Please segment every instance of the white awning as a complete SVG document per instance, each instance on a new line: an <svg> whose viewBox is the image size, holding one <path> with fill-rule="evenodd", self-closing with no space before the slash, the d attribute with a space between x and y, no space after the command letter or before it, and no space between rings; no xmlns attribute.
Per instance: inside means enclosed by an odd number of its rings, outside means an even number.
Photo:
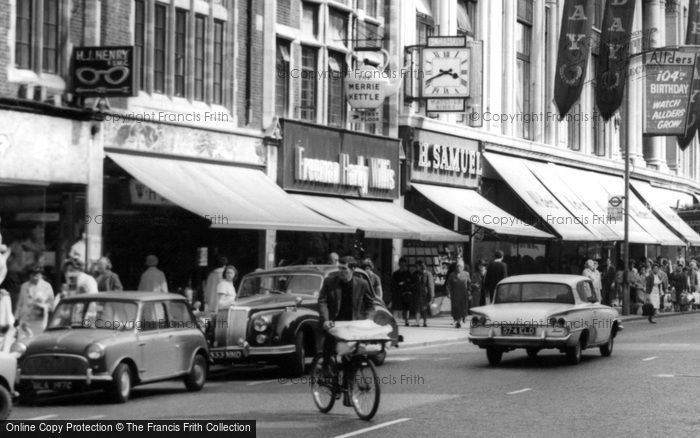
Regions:
<svg viewBox="0 0 700 438"><path fill-rule="evenodd" d="M423 14L430 17L433 17L431 5L430 7L430 0L415 0L416 13L417 12Z"/></svg>
<svg viewBox="0 0 700 438"><path fill-rule="evenodd" d="M213 221L212 227L217 228L250 229L267 229L297 231L353 233L354 229L319 215L293 199L273 181L259 170L228 165L121 153L111 152L106 154L131 175L166 199L196 214Z"/></svg>
<svg viewBox="0 0 700 438"><path fill-rule="evenodd" d="M656 213L660 217L673 229L686 239L692 246L700 246L700 235L691 228L673 209L668 206L669 200L668 195L665 190L653 187L648 182L640 181L630 181L633 187Z"/></svg>
<svg viewBox="0 0 700 438"><path fill-rule="evenodd" d="M535 176L526 165L527 160L520 158L515 158L493 153L483 153L488 162L523 201L565 240L572 241L601 241L600 236L592 233L571 213L565 208Z"/></svg>
<svg viewBox="0 0 700 438"><path fill-rule="evenodd" d="M676 209L681 208L693 206L695 202L694 196L690 194L670 189L660 187L652 186L657 194L662 195L662 199L664 200L666 206Z"/></svg>
<svg viewBox="0 0 700 438"><path fill-rule="evenodd" d="M492 230L498 234L522 236L540 238L554 238L551 234L542 231L507 213L481 196L474 190L429 185L414 183L410 184L432 202L453 214L478 226Z"/></svg>
<svg viewBox="0 0 700 438"><path fill-rule="evenodd" d="M342 198L295 194L292 197L318 213L357 229L364 231L366 237L373 238L395 238L452 242L469 240L467 237L438 226L390 202L361 200L347 200Z"/></svg>

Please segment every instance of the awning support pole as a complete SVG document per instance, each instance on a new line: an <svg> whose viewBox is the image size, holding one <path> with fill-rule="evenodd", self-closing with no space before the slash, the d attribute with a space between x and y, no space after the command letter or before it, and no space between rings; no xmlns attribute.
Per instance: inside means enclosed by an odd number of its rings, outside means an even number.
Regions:
<svg viewBox="0 0 700 438"><path fill-rule="evenodd" d="M630 311L630 287L628 275L629 275L629 217L629 187L630 167L629 146L629 142L626 140L624 155L625 162L624 181L624 231L623 254L623 261L624 265L622 289L623 296L622 299L622 315L629 315Z"/></svg>

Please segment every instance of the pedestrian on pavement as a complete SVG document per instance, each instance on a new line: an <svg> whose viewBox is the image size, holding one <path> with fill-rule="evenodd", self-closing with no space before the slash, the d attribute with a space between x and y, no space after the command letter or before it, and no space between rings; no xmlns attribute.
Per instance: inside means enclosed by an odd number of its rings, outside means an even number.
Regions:
<svg viewBox="0 0 700 438"><path fill-rule="evenodd" d="M484 278L486 274L486 265L483 263L478 263L475 267L474 271L471 275L471 284L470 289L471 300L470 307L475 307L480 306L485 304L485 299L483 291L483 284Z"/></svg>
<svg viewBox="0 0 700 438"><path fill-rule="evenodd" d="M99 292L116 291L123 291L123 286L118 275L112 271L112 265L110 259L106 257L101 257L96 263L95 267L97 275L96 280Z"/></svg>
<svg viewBox="0 0 700 438"><path fill-rule="evenodd" d="M338 265L339 261L339 257L338 253L334 252L331 252L329 255L328 260L328 264L333 265Z"/></svg>
<svg viewBox="0 0 700 438"><path fill-rule="evenodd" d="M50 284L43 279L43 267L39 265L35 265L30 268L30 279L21 285L19 298L17 307L14 317L18 324L18 340L25 338L30 338L43 332L46 326L48 319L48 314L52 310L54 297L54 293Z"/></svg>
<svg viewBox="0 0 700 438"><path fill-rule="evenodd" d="M508 266L503 261L504 254L501 250L497 250L494 256L494 260L487 266L484 284L485 292L488 292L489 303L493 303L495 288L499 281L508 276Z"/></svg>
<svg viewBox="0 0 700 438"><path fill-rule="evenodd" d="M461 324L466 322L466 318L469 307L470 274L464 270L464 261L460 259L455 265L455 270L449 274L447 281L447 291L451 301L451 312L456 328L461 328Z"/></svg>
<svg viewBox="0 0 700 438"><path fill-rule="evenodd" d="M418 314L423 320L423 327L427 327L427 318L430 311L430 304L432 303L435 296L435 288L434 279L432 273L427 270L423 260L416 260L416 271L414 275L414 281L416 285L415 301L414 306L416 309L415 319L416 317L416 326L419 326Z"/></svg>
<svg viewBox="0 0 700 438"><path fill-rule="evenodd" d="M145 261L146 269L141 276L138 288L139 291L157 292L164 293L168 293L168 287L166 278L164 272L157 268L158 262L158 258L154 255L148 255Z"/></svg>
<svg viewBox="0 0 700 438"><path fill-rule="evenodd" d="M648 298L646 302L642 307L642 315L644 316L648 316L648 321L653 324L657 323L653 319L653 318L656 312L656 310L654 306Z"/></svg>
<svg viewBox="0 0 700 438"><path fill-rule="evenodd" d="M408 315L410 309L409 306L405 305L405 297L408 296L408 301L412 300L412 296L414 287L413 280L408 268L407 260L402 256L399 260L399 269L392 274L391 289L391 307L396 319L403 317L406 326L409 326Z"/></svg>
<svg viewBox="0 0 700 438"><path fill-rule="evenodd" d="M64 271L67 282L65 286L65 290L58 296L71 296L81 294L90 294L99 292L97 282L94 277L84 272L84 264L79 259L68 259L64 265Z"/></svg>
<svg viewBox="0 0 700 438"><path fill-rule="evenodd" d="M370 279L370 284L373 290L376 297L381 300L383 299L383 292L382 288L381 279L379 275L375 271L374 265L372 261L368 256L362 260L361 267L368 275Z"/></svg>
<svg viewBox="0 0 700 438"><path fill-rule="evenodd" d="M215 309L214 307L214 312L218 312L219 308L224 308L231 305L235 301L236 293L234 282L237 276L238 270L232 265L228 265L224 267L222 275L222 281L219 282L216 287L216 295L217 299Z"/></svg>
<svg viewBox="0 0 700 438"><path fill-rule="evenodd" d="M654 263L650 274L646 280L646 293L648 294L649 300L657 313L661 307L661 298L665 293L668 284L664 282L664 277L661 272L660 267L658 263Z"/></svg>
<svg viewBox="0 0 700 438"><path fill-rule="evenodd" d="M685 268L679 263L677 263L674 268L674 270L669 276L669 284L674 291L674 310L679 311L681 293L682 294L688 291L689 287L689 281L687 273L687 268Z"/></svg>
<svg viewBox="0 0 700 438"><path fill-rule="evenodd" d="M213 312L216 308L218 303L217 286L224 278L224 269L228 264L228 259L224 256L218 256L216 267L208 275L204 287L204 311L206 312L210 311Z"/></svg>
<svg viewBox="0 0 700 438"><path fill-rule="evenodd" d="M593 284L594 292L596 297L599 302L601 301L601 293L600 289L601 285L600 274L595 266L596 262L589 258L585 263L582 275L589 278Z"/></svg>
<svg viewBox="0 0 700 438"><path fill-rule="evenodd" d="M602 290L602 304L611 305L613 299L615 294L615 284L616 270L612 263L611 259L608 256L605 261L601 274Z"/></svg>
<svg viewBox="0 0 700 438"><path fill-rule="evenodd" d="M15 339L15 331L14 327L15 319L12 310L12 304L10 294L7 290L0 288L0 352L8 352L11 345Z"/></svg>

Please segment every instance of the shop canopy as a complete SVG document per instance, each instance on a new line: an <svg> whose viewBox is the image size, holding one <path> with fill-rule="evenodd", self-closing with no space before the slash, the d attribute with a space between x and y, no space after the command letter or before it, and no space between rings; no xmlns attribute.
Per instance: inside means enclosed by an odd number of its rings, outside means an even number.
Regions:
<svg viewBox="0 0 700 438"><path fill-rule="evenodd" d="M668 195L665 190L651 186L648 182L640 181L631 181L632 186L658 216L662 219L693 246L700 246L700 235L691 228L669 205Z"/></svg>
<svg viewBox="0 0 700 438"><path fill-rule="evenodd" d="M310 210L292 198L260 170L224 164L218 164L115 152L110 151L106 154L132 176L168 200L194 213L212 221L212 227L216 228L288 230L293 231L353 233L355 229L326 218Z"/></svg>
<svg viewBox="0 0 700 438"><path fill-rule="evenodd" d="M526 159L510 157L498 154L483 153L488 162L504 180L527 205L561 236L562 240L575 241L602 241L601 235L591 231L576 217L563 206L537 178L528 168Z"/></svg>
<svg viewBox="0 0 700 438"><path fill-rule="evenodd" d="M498 234L530 237L537 238L553 238L554 236L538 229L505 212L481 196L475 190L412 183L412 187L416 189L433 203L455 215L476 225L493 231Z"/></svg>
<svg viewBox="0 0 700 438"><path fill-rule="evenodd" d="M291 196L311 209L318 213L357 229L364 231L366 237L373 238L397 238L430 241L455 242L468 241L468 237L446 229L416 215L391 202L350 199L309 195L296 194Z"/></svg>

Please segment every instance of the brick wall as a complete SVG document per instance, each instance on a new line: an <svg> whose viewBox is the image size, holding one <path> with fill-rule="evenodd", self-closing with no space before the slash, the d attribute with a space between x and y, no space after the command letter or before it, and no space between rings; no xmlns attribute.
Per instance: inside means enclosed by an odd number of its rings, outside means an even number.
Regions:
<svg viewBox="0 0 700 438"><path fill-rule="evenodd" d="M10 27L10 6L8 0L0 0L0 95L5 96L16 96L16 87L7 83L7 72L6 68L10 61L10 49L8 41L8 35Z"/></svg>
<svg viewBox="0 0 700 438"><path fill-rule="evenodd" d="M238 51L236 65L236 75L238 82L238 90L234 97L238 118L238 123L241 128L245 126L256 129L262 129L262 101L263 67L262 60L264 55L263 38L263 31L256 29L256 16L262 17L264 12L264 2L252 0L252 23L248 23L248 0L237 2L238 8L237 34L238 42ZM252 62L250 66L250 78L248 78L248 47L249 43ZM249 105L247 101L248 96L250 100L251 117L248 121L248 111ZM252 37L249 42L249 26L253 26ZM249 88L251 90L249 94L245 91Z"/></svg>
<svg viewBox="0 0 700 438"><path fill-rule="evenodd" d="M133 1L129 0L123 0L119 1L103 1L101 8L101 45L128 45L132 43L131 35L133 30L130 24L130 14Z"/></svg>

